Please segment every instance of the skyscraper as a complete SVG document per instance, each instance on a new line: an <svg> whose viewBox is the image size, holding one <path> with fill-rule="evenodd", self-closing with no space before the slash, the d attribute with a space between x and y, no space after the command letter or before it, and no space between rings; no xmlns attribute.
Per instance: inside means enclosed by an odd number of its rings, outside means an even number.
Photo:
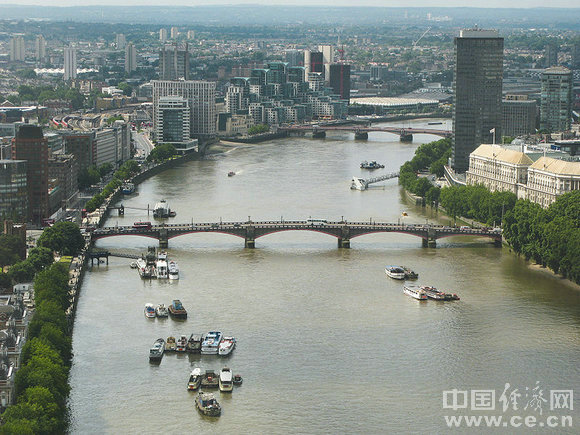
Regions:
<svg viewBox="0 0 580 435"><path fill-rule="evenodd" d="M159 32L159 39L162 43L166 42L168 38L168 34L167 29L162 28Z"/></svg>
<svg viewBox="0 0 580 435"><path fill-rule="evenodd" d="M125 49L126 45L126 38L124 34L117 34L116 37L116 48L120 50Z"/></svg>
<svg viewBox="0 0 580 435"><path fill-rule="evenodd" d="M43 61L46 55L46 42L43 36L42 35L38 35L35 42L35 59L38 61Z"/></svg>
<svg viewBox="0 0 580 435"><path fill-rule="evenodd" d="M182 97L174 96L172 97L160 97L156 109L156 119L157 121L155 126L156 138L159 143L172 143L178 147L182 144L190 141L190 112L188 100Z"/></svg>
<svg viewBox="0 0 580 435"><path fill-rule="evenodd" d="M179 80L169 81L157 80L153 82L153 100L154 128L157 129L158 125L157 115L161 98L171 96L178 97L182 97L187 100L190 112L190 135L197 138L215 136L216 126L216 117L215 96L216 82Z"/></svg>
<svg viewBox="0 0 580 435"><path fill-rule="evenodd" d="M125 72L130 73L137 69L137 54L136 49L133 43L128 43L125 49Z"/></svg>
<svg viewBox="0 0 580 435"><path fill-rule="evenodd" d="M172 39L177 39L179 35L179 31L177 27L171 27L170 31L170 35Z"/></svg>
<svg viewBox="0 0 580 435"><path fill-rule="evenodd" d="M330 65L330 76L329 80L330 86L336 94L340 95L343 100L350 100L350 70L351 66L348 64L339 63Z"/></svg>
<svg viewBox="0 0 580 435"><path fill-rule="evenodd" d="M64 50L64 81L75 79L77 75L77 62L76 49L73 47L66 47Z"/></svg>
<svg viewBox="0 0 580 435"><path fill-rule="evenodd" d="M188 43L185 44L184 48L178 47L177 43L164 45L160 52L159 58L160 76L160 80L171 80L182 79L189 80L189 56Z"/></svg>
<svg viewBox="0 0 580 435"><path fill-rule="evenodd" d="M48 144L43 135L42 128L34 125L26 124L20 127L12 141L12 160L26 160L28 199L28 219L35 223L40 223L44 218L48 217L49 210L48 191Z"/></svg>
<svg viewBox="0 0 580 435"><path fill-rule="evenodd" d="M572 71L564 67L556 66L545 70L542 74L541 99L540 112L540 128L549 130L551 132L570 130L571 124L572 94L573 80Z"/></svg>
<svg viewBox="0 0 580 435"><path fill-rule="evenodd" d="M546 45L545 50L545 65L547 68L558 65L558 53L559 49L557 44L553 43L550 43Z"/></svg>
<svg viewBox="0 0 580 435"><path fill-rule="evenodd" d="M453 109L453 131L452 166L456 172L465 172L469 165L469 154L482 144L492 143L494 138L501 141L502 109L503 49L504 39L494 30L475 29L461 30L459 37L454 38L455 52L454 81L453 83L455 102Z"/></svg>
<svg viewBox="0 0 580 435"><path fill-rule="evenodd" d="M10 61L25 61L25 44L23 36L19 35L14 35L10 41Z"/></svg>
<svg viewBox="0 0 580 435"><path fill-rule="evenodd" d="M322 54L322 62L324 71L325 79L327 83L330 81L330 67L334 62L334 47L331 45L321 45L317 48Z"/></svg>

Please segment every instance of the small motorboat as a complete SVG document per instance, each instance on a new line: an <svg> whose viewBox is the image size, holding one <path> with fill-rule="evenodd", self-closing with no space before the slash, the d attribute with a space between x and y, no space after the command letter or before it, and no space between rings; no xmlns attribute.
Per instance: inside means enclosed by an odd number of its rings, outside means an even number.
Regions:
<svg viewBox="0 0 580 435"><path fill-rule="evenodd" d="M166 306L164 304L160 304L156 307L155 312L157 317L162 318L167 318L169 314L168 315L168 310Z"/></svg>
<svg viewBox="0 0 580 435"><path fill-rule="evenodd" d="M229 171L228 173L228 177L232 177L233 176L237 174L233 171Z"/></svg>
<svg viewBox="0 0 580 435"><path fill-rule="evenodd" d="M176 352L184 352L186 351L187 343L188 340L186 336L185 335L181 335L179 339L177 340L176 345Z"/></svg>
<svg viewBox="0 0 580 435"><path fill-rule="evenodd" d="M233 377L232 373L230 369L226 367L225 367L220 371L219 380L219 390L222 392L231 392L233 389Z"/></svg>
<svg viewBox="0 0 580 435"><path fill-rule="evenodd" d="M154 345L150 348L149 357L150 362L157 362L161 361L162 358L164 353L165 347L165 341L161 338L160 338L155 341Z"/></svg>
<svg viewBox="0 0 580 435"><path fill-rule="evenodd" d="M155 308L153 304L149 303L148 302L145 306L144 311L145 317L150 318L155 318L156 316Z"/></svg>
<svg viewBox="0 0 580 435"><path fill-rule="evenodd" d="M169 313L172 317L182 319L186 319L187 317L187 312L183 306L180 300L173 300L172 304L168 307Z"/></svg>
<svg viewBox="0 0 580 435"><path fill-rule="evenodd" d="M168 336L165 346L165 350L168 351L175 351L176 349L176 341L175 337L171 336L169 338Z"/></svg>
<svg viewBox="0 0 580 435"><path fill-rule="evenodd" d="M235 374L233 377L233 384L236 385L241 385L243 381L242 376L238 374Z"/></svg>
<svg viewBox="0 0 580 435"><path fill-rule="evenodd" d="M187 387L188 390L191 391L198 389L200 387L202 378L201 369L199 368L194 368L190 374Z"/></svg>
<svg viewBox="0 0 580 435"><path fill-rule="evenodd" d="M196 398L195 403L198 410L203 414L209 416L220 416L221 412L221 407L215 397L213 393L199 392Z"/></svg>
<svg viewBox="0 0 580 435"><path fill-rule="evenodd" d="M201 387L206 388L218 388L219 384L219 376L212 370L206 370L202 377L201 383Z"/></svg>
<svg viewBox="0 0 580 435"><path fill-rule="evenodd" d="M218 350L218 355L222 356L226 356L230 354L233 350L235 347L236 343L236 339L233 337L223 337L221 342L219 343Z"/></svg>
<svg viewBox="0 0 580 435"><path fill-rule="evenodd" d="M188 340L186 348L187 352L192 353L199 353L201 352L201 348L202 338L200 335L192 334Z"/></svg>

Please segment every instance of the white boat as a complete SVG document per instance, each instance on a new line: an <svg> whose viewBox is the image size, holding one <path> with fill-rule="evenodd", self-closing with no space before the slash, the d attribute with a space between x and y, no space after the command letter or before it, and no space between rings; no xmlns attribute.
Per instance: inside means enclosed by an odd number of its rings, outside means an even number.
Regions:
<svg viewBox="0 0 580 435"><path fill-rule="evenodd" d="M218 331L209 331L204 337L201 347L201 354L217 354L218 352L219 345L221 341L222 337L222 333Z"/></svg>
<svg viewBox="0 0 580 435"><path fill-rule="evenodd" d="M155 270L156 277L159 279L167 279L168 277L168 271L167 262L168 261L159 259L156 263Z"/></svg>
<svg viewBox="0 0 580 435"><path fill-rule="evenodd" d="M168 255L166 251L159 251L157 255L158 260L162 260L167 261L168 259Z"/></svg>
<svg viewBox="0 0 580 435"><path fill-rule="evenodd" d="M160 362L163 356L165 348L165 341L161 338L160 338L155 341L154 345L150 348L149 357L150 362Z"/></svg>
<svg viewBox="0 0 580 435"><path fill-rule="evenodd" d="M169 217L170 213L170 209L168 203L163 198L161 201L155 204L153 211L153 216L156 218L165 218Z"/></svg>
<svg viewBox="0 0 580 435"><path fill-rule="evenodd" d="M396 266L388 265L389 266L385 266L385 271L386 275L393 279L404 280L406 276L405 270L401 267L400 266Z"/></svg>
<svg viewBox="0 0 580 435"><path fill-rule="evenodd" d="M202 376L201 369L199 368L194 368L190 374L190 376L188 382L187 389L191 391L198 389L201 384Z"/></svg>
<svg viewBox="0 0 580 435"><path fill-rule="evenodd" d="M355 176L352 178L351 185L351 189L363 191L367 189L366 180L363 179Z"/></svg>
<svg viewBox="0 0 580 435"><path fill-rule="evenodd" d="M219 378L219 387L220 391L225 392L231 392L233 389L233 375L230 369L226 367L220 371Z"/></svg>
<svg viewBox="0 0 580 435"><path fill-rule="evenodd" d="M181 335L179 339L177 340L176 345L176 351L179 352L185 352L186 350L188 338L184 335Z"/></svg>
<svg viewBox="0 0 580 435"><path fill-rule="evenodd" d="M170 261L168 265L168 273L169 279L175 280L179 279L179 269L177 263L174 261Z"/></svg>
<svg viewBox="0 0 580 435"><path fill-rule="evenodd" d="M147 263L145 259L141 258L136 261L137 269L139 273L142 278L150 278L152 275L152 269Z"/></svg>
<svg viewBox="0 0 580 435"><path fill-rule="evenodd" d="M444 300L447 298L446 297L445 293L438 291L437 288L430 286L421 286L421 288L427 295L427 297L436 300Z"/></svg>
<svg viewBox="0 0 580 435"><path fill-rule="evenodd" d="M222 356L226 356L230 354L233 350L235 347L236 343L236 339L233 337L228 337L224 336L218 347L218 355Z"/></svg>
<svg viewBox="0 0 580 435"><path fill-rule="evenodd" d="M163 304L159 304L156 308L155 310L156 316L160 318L164 318L168 317L168 308Z"/></svg>
<svg viewBox="0 0 580 435"><path fill-rule="evenodd" d="M428 298L427 294L420 286L416 285L405 285L403 288L404 293L416 299L421 300L427 300Z"/></svg>
<svg viewBox="0 0 580 435"><path fill-rule="evenodd" d="M148 302L145 306L144 311L145 317L150 318L155 318L156 316L155 308L153 304L149 303Z"/></svg>

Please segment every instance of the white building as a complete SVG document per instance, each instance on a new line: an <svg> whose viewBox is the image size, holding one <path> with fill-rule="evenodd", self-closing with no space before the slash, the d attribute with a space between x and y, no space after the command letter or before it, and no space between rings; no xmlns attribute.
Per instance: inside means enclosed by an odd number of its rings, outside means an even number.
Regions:
<svg viewBox="0 0 580 435"><path fill-rule="evenodd" d="M166 42L168 38L168 34L167 29L163 29L162 27L159 32L159 39L162 43Z"/></svg>
<svg viewBox="0 0 580 435"><path fill-rule="evenodd" d="M523 194L518 196L539 204L545 208L555 201L558 196L568 193L574 190L580 190L580 162L570 162L547 157L541 157L528 168L527 185L522 190Z"/></svg>
<svg viewBox="0 0 580 435"><path fill-rule="evenodd" d="M23 36L19 35L14 35L10 41L10 61L25 61L25 42Z"/></svg>
<svg viewBox="0 0 580 435"><path fill-rule="evenodd" d="M153 82L154 127L157 127L157 115L160 98L165 97L182 97L188 101L190 112L190 136L195 137L208 137L215 136L216 130L216 113L215 94L216 86L215 82L182 80L157 80Z"/></svg>
<svg viewBox="0 0 580 435"><path fill-rule="evenodd" d="M125 72L130 73L137 69L137 52L135 47L133 43L126 44L125 53Z"/></svg>
<svg viewBox="0 0 580 435"><path fill-rule="evenodd" d="M64 80L66 81L77 78L77 63L76 48L72 47L65 47L64 52Z"/></svg>
<svg viewBox="0 0 580 435"><path fill-rule="evenodd" d="M126 38L124 34L117 34L116 37L116 48L120 50L125 49L126 45Z"/></svg>
<svg viewBox="0 0 580 435"><path fill-rule="evenodd" d="M319 45L318 49L323 55L324 74L325 80L328 83L330 80L330 65L334 63L334 47L331 45Z"/></svg>
<svg viewBox="0 0 580 435"><path fill-rule="evenodd" d="M172 39L177 39L179 35L179 31L177 27L171 27L170 31L170 35Z"/></svg>

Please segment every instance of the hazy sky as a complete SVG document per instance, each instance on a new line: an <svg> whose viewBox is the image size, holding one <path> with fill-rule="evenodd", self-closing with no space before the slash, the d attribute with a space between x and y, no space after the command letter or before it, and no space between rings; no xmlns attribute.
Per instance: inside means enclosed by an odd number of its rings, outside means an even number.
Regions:
<svg viewBox="0 0 580 435"><path fill-rule="evenodd" d="M58 6L109 5L127 6L138 5L183 5L187 6L206 5L241 4L264 4L271 5L344 6L421 7L455 7L459 6L492 8L497 7L523 8L546 7L580 8L579 0L554 0L550 1L542 0L488 0L484 1L476 0L358 0L236 0L107 0L0 0L0 4L27 5Z"/></svg>

